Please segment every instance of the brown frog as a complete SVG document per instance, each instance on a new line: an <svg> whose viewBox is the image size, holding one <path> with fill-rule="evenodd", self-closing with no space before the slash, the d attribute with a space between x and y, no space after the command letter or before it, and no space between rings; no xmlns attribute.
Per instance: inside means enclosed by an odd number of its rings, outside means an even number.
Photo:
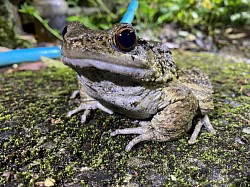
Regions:
<svg viewBox="0 0 250 187"><path fill-rule="evenodd" d="M73 22L66 27L63 32L62 61L77 72L81 98L81 103L79 107L67 114L70 116L80 111L84 111L82 118L83 124L91 110L100 109L110 114L116 112L131 118L139 120L139 126L135 128L118 129L111 133L112 137L119 134L138 134L138 136L131 140L126 147L127 152L136 144L142 141L154 140L155 141L167 141L176 139L184 135L192 126L192 121L196 122L194 130L189 141L189 145L194 143L202 126L205 126L210 133L214 134L215 132L209 120L208 115L213 109L212 94L213 93L212 86L207 76L197 68L185 70L178 69L167 46L161 43L146 41L137 37L136 32L130 24L124 24L118 23L108 30L98 31L92 30L79 23Z"/></svg>

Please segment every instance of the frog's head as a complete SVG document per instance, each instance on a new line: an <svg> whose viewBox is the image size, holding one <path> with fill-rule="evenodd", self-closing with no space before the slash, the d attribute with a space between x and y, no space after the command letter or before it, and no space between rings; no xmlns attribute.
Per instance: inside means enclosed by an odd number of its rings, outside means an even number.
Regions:
<svg viewBox="0 0 250 187"><path fill-rule="evenodd" d="M107 30L98 31L92 30L77 22L72 22L63 31L63 38L64 40L62 48L62 61L67 65L71 67L80 74L84 74L90 68L108 72L119 75L127 76L133 79L148 82L166 82L176 77L176 65L172 59L171 53L165 44L150 42L138 38L134 29L130 24L125 24L119 23Z"/></svg>

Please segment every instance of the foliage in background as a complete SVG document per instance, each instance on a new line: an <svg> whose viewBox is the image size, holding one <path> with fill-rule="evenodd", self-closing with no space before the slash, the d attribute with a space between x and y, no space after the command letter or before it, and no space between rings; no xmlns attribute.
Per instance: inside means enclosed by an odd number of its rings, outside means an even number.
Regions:
<svg viewBox="0 0 250 187"><path fill-rule="evenodd" d="M56 30L51 28L48 24L49 21L45 19L44 19L40 16L38 11L32 6L27 4L28 3L24 3L19 10L19 12L24 13L26 13L33 16L41 23L42 23L45 28L56 37L60 40L62 40L62 38L59 33L60 32Z"/></svg>
<svg viewBox="0 0 250 187"><path fill-rule="evenodd" d="M137 15L137 19L140 23L148 25L161 25L167 22L174 22L182 26L186 29L192 30L193 28L198 27L204 30L212 31L215 28L224 28L228 26L240 26L250 23L250 14L249 10L250 6L250 0L167 0L169 1L163 0L151 1L145 0L147 1L139 1L140 3L139 9Z"/></svg>
<svg viewBox="0 0 250 187"><path fill-rule="evenodd" d="M241 26L250 24L250 0L166 0L139 0L139 7L136 13L136 17L134 21L134 24L142 28L154 27L163 25L165 23L174 22L186 29L191 31L198 28L209 34L212 34L215 28L225 28L229 26ZM101 0L88 0L90 6L99 7L100 11L96 14L88 17L84 16L74 16L68 19L70 20L79 21L94 29L99 29L97 28L105 29L109 27L114 23L119 22L126 10L129 0L123 0L113 1L114 5L113 8L102 6L109 1ZM72 3L79 4L80 0L67 0Z"/></svg>
<svg viewBox="0 0 250 187"><path fill-rule="evenodd" d="M83 15L77 15L69 16L67 20L70 21L76 21L82 23L88 27L92 29L106 29L110 27L115 23L119 22L121 19L126 10L129 3L129 1L123 0L112 1L96 0L89 0L85 1L84 6L92 7L96 7L98 8L95 14L90 15L86 15L82 14ZM70 4L69 5L77 6L81 5L81 1L77 0L68 0L66 1Z"/></svg>
<svg viewBox="0 0 250 187"><path fill-rule="evenodd" d="M153 0L139 0L139 7L136 13L136 16L133 23L142 29L145 28L153 28L164 25L166 23L174 22L175 23L187 30L194 31L197 29L212 35L215 28L225 28L229 26L242 26L250 24L250 0ZM67 21L78 21L93 29L106 29L115 23L120 21L130 1L126 0L108 1L110 0L88 0L84 1L78 0L66 0L71 7L83 6L85 7L96 7L96 12L90 15L82 14L69 16ZM37 14L31 7L23 6L20 12L28 13L34 16L46 26L47 25L47 21L40 19Z"/></svg>

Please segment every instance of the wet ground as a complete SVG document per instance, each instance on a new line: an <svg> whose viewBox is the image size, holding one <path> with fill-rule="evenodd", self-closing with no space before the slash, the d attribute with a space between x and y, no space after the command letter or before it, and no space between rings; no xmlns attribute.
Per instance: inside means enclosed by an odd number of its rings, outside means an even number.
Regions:
<svg viewBox="0 0 250 187"><path fill-rule="evenodd" d="M250 65L244 62L227 59L215 54L186 52L174 52L174 57L180 67L198 67L208 74L214 87L214 96L215 110L211 113L210 118L217 134L213 136L209 135L204 129L200 135L198 143L190 147L187 142L191 134L187 134L179 140L170 142L149 142L137 144L130 152L125 152L125 145L135 136L131 135L111 137L109 133L118 128L136 126L131 120L121 115L109 115L99 110L93 112L85 124L80 124L80 114L70 117L66 117L66 113L77 105L76 101L69 100L71 93L77 89L75 73L67 68L47 68L34 71L19 71L10 73L0 74L0 182L1 186L138 186L249 186L250 178Z"/></svg>

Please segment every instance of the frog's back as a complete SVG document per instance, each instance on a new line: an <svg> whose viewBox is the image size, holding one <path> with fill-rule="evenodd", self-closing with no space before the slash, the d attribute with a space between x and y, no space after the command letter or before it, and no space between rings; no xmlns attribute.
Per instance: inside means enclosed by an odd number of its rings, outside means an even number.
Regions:
<svg viewBox="0 0 250 187"><path fill-rule="evenodd" d="M191 69L183 69L179 70L178 75L179 73L179 82L191 89L194 94L198 100L199 102L199 104L202 114L206 114L210 113L213 109L214 108L212 96L213 92L212 85L207 75L197 68L193 68Z"/></svg>

